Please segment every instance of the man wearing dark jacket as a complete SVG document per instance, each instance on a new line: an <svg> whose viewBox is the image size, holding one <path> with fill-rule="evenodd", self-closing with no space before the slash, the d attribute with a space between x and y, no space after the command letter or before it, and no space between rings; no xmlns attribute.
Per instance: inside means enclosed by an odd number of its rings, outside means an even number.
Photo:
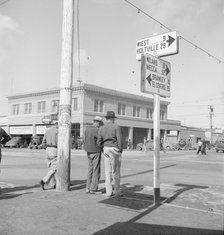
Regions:
<svg viewBox="0 0 224 235"><path fill-rule="evenodd" d="M88 165L88 169L86 187L86 193L96 194L99 193L98 190L98 185L100 177L100 172L101 152L101 147L98 146L96 142L97 142L98 131L99 127L103 124L103 120L101 117L97 116L93 119L93 125L88 127L85 132L84 139L84 149L87 153Z"/></svg>
<svg viewBox="0 0 224 235"><path fill-rule="evenodd" d="M108 111L106 115L106 124L99 129L97 144L102 147L103 147L103 152L105 168L105 175L106 193L108 197L116 196L120 196L122 195L120 191L120 170L121 164L122 142L122 138L120 126L119 126L115 123L115 119L116 117L114 112L112 111ZM114 182L114 188L113 190L112 181Z"/></svg>
<svg viewBox="0 0 224 235"><path fill-rule="evenodd" d="M1 145L3 145L11 139L11 137L6 133L4 129L0 127L0 164L1 162L2 155L1 152ZM1 187L0 189L0 195L1 193Z"/></svg>
<svg viewBox="0 0 224 235"><path fill-rule="evenodd" d="M11 138L6 132L3 128L0 127L0 164L1 162L1 156L2 158L1 151L1 145L7 144L5 143L8 142Z"/></svg>

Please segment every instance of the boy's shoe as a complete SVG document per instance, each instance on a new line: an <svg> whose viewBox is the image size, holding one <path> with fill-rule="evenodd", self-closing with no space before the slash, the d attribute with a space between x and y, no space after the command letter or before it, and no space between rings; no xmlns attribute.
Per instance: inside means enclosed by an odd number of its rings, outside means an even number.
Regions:
<svg viewBox="0 0 224 235"><path fill-rule="evenodd" d="M44 190L45 190L44 186L45 184L43 180L41 180L40 183L40 187Z"/></svg>
<svg viewBox="0 0 224 235"><path fill-rule="evenodd" d="M100 191L98 191L90 190L90 194L98 194L98 195L103 193Z"/></svg>

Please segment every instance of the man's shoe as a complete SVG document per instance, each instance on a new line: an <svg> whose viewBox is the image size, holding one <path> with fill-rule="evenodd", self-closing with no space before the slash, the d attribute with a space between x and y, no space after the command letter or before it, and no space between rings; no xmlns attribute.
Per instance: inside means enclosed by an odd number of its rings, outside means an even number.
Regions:
<svg viewBox="0 0 224 235"><path fill-rule="evenodd" d="M44 186L45 184L43 180L41 180L40 183L41 188L44 190L45 190Z"/></svg>
<svg viewBox="0 0 224 235"><path fill-rule="evenodd" d="M107 198L111 198L115 196L115 194L113 193L109 194L111 195L107 195Z"/></svg>
<svg viewBox="0 0 224 235"><path fill-rule="evenodd" d="M86 194L89 194L90 192L90 190L88 189L86 189Z"/></svg>

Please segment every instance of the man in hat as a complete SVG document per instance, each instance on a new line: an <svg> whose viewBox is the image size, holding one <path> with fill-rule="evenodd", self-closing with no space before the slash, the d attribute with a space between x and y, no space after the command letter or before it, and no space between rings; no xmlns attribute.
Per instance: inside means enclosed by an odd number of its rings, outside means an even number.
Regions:
<svg viewBox="0 0 224 235"><path fill-rule="evenodd" d="M86 193L95 194L102 193L98 191L98 185L100 177L100 170L101 154L102 148L97 145L97 141L98 131L99 127L103 125L103 120L101 117L97 116L93 119L93 125L88 127L85 132L84 139L84 149L87 153L88 167L87 179L86 184Z"/></svg>
<svg viewBox="0 0 224 235"><path fill-rule="evenodd" d="M116 117L114 112L112 111L108 111L106 115L106 124L99 129L97 143L99 146L103 147L103 152L105 168L105 177L106 191L107 197L117 196L121 196L122 195L120 191L120 172L121 162L122 144L122 140L121 129L120 128L115 122ZM112 184L112 180L114 184L114 189L112 185Z"/></svg>
<svg viewBox="0 0 224 235"><path fill-rule="evenodd" d="M51 122L53 125L48 129L47 129L42 141L42 145L46 147L47 163L48 172L47 173L42 179L40 182L40 185L43 190L45 190L45 185L49 185L51 189L52 188L56 188L56 182L55 175L57 168L57 156L58 136L58 122L59 121L55 120Z"/></svg>

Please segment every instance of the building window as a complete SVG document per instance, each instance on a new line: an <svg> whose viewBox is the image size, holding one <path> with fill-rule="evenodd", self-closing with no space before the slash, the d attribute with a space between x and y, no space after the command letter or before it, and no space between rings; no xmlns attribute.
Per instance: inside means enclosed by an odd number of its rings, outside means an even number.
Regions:
<svg viewBox="0 0 224 235"><path fill-rule="evenodd" d="M103 108L104 102L101 100L95 100L94 103L94 111L97 112L103 112Z"/></svg>
<svg viewBox="0 0 224 235"><path fill-rule="evenodd" d="M166 111L162 110L160 112L160 120L165 120L165 112Z"/></svg>
<svg viewBox="0 0 224 235"><path fill-rule="evenodd" d="M149 108L147 108L147 111L146 116L148 119L152 119L153 117L153 109Z"/></svg>
<svg viewBox="0 0 224 235"><path fill-rule="evenodd" d="M32 110L32 103L25 103L24 106L24 114L31 114Z"/></svg>
<svg viewBox="0 0 224 235"><path fill-rule="evenodd" d="M39 102L38 103L38 108L37 112L40 113L44 113L45 111L46 102L45 101L41 101Z"/></svg>
<svg viewBox="0 0 224 235"><path fill-rule="evenodd" d="M76 110L78 110L78 98L73 98L73 108L74 112Z"/></svg>
<svg viewBox="0 0 224 235"><path fill-rule="evenodd" d="M59 109L59 100L52 100L51 112L52 111L54 113L58 113Z"/></svg>
<svg viewBox="0 0 224 235"><path fill-rule="evenodd" d="M133 106L133 117L140 117L140 107L136 106Z"/></svg>
<svg viewBox="0 0 224 235"><path fill-rule="evenodd" d="M13 110L12 111L13 115L18 115L19 113L19 104L13 104Z"/></svg>
<svg viewBox="0 0 224 235"><path fill-rule="evenodd" d="M124 104L119 103L118 106L118 115L123 115L124 117L126 109L126 105Z"/></svg>

